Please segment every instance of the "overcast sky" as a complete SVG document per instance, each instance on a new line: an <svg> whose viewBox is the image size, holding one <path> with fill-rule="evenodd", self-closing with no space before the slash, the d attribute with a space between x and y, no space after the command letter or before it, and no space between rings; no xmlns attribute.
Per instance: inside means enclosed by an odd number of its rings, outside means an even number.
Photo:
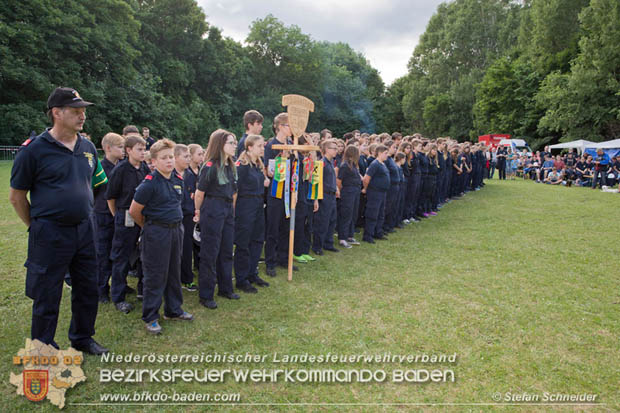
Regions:
<svg viewBox="0 0 620 413"><path fill-rule="evenodd" d="M347 43L355 50L365 55L373 67L377 68L387 86L397 78L407 73L407 63L415 47L429 20L442 0L290 0L286 1L264 0L197 0L207 16L208 23L220 28L225 35L243 43L247 35L252 21L263 18L270 13L287 25L298 25L304 33L310 35L313 39Z"/></svg>

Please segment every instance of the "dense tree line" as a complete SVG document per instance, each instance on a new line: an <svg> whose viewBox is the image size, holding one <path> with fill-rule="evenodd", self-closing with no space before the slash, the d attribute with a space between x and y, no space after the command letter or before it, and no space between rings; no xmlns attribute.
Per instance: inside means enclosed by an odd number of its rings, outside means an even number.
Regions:
<svg viewBox="0 0 620 413"><path fill-rule="evenodd" d="M409 62L408 73L386 88L378 73L363 56L344 43L317 42L295 26L288 26L271 15L253 22L244 45L223 36L218 28L209 24L195 0L6 0L0 12L0 144L18 144L32 130L40 131L46 126L45 99L54 86L72 86L98 105L88 112L87 130L96 140L109 130L119 131L126 124L148 125L155 137L165 136L183 142L206 142L209 133L220 126L241 134L241 118L246 109L256 108L266 116L265 135L269 135L270 119L281 110L281 95L288 93L301 93L314 101L317 109L310 119L309 130L327 127L339 135L350 130L420 132L431 137L448 135L463 141L484 133L506 133L525 138L536 148L546 143L584 138L595 141L620 138L620 2L613 0L458 0L441 4L429 22Z"/></svg>
<svg viewBox="0 0 620 413"><path fill-rule="evenodd" d="M510 0L456 0L440 5L431 19L410 60L408 74L394 82L387 90L385 100L387 105L385 125L389 130L418 131L432 136L447 135L463 140L487 133L508 133L518 137L526 137L534 148L553 142L585 139L596 141L620 138L620 9L618 0L526 0L518 3Z"/></svg>
<svg viewBox="0 0 620 413"><path fill-rule="evenodd" d="M315 130L328 125L338 134L357 128L373 131L381 127L379 110L385 87L378 73L363 56L346 45L315 41L296 26L287 26L271 15L253 22L245 46L222 35L219 29L209 24L195 0L6 0L0 14L0 144L19 144L33 130L40 131L46 126L45 105L48 94L56 86L71 86L97 105L88 111L87 131L98 141L108 130L120 131L126 123L150 127L153 136L171 138L181 142L205 142L215 128L224 127L241 134L243 113L252 107L259 110L266 116L265 135L270 135L270 118L282 111L281 96L287 93L304 94L315 102L316 108L309 127Z"/></svg>

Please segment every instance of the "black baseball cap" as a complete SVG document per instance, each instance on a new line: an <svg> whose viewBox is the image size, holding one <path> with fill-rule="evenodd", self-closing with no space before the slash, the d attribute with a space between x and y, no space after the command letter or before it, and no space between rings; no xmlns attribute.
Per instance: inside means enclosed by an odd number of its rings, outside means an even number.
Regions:
<svg viewBox="0 0 620 413"><path fill-rule="evenodd" d="M47 104L48 109L51 109L55 107L77 107L75 108L90 106L95 104L83 100L79 94L75 89L63 87L58 87L51 93L48 99Z"/></svg>

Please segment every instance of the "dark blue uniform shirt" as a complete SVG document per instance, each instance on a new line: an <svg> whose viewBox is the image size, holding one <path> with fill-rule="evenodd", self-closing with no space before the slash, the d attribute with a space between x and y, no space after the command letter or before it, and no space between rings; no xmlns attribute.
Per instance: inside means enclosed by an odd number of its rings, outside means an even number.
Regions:
<svg viewBox="0 0 620 413"><path fill-rule="evenodd" d="M46 218L62 224L72 225L81 222L92 214L94 201L92 186L92 178L96 168L97 154L95 146L79 134L73 152L50 135L48 130L32 140L27 140L17 153L12 169L10 184L13 189L30 191L30 218Z"/></svg>
<svg viewBox="0 0 620 413"><path fill-rule="evenodd" d="M428 158L424 153L420 152L418 154L419 166L421 167L419 168L422 175L424 175L428 174L429 170L429 162Z"/></svg>
<svg viewBox="0 0 620 413"><path fill-rule="evenodd" d="M411 166L412 174L415 175L421 175L421 169L419 153L413 153L413 156L411 160Z"/></svg>
<svg viewBox="0 0 620 413"><path fill-rule="evenodd" d="M398 165L395 162L393 158L388 156L387 160L385 161L385 165L388 169L390 175L390 179L391 185L395 185L399 184L400 180L400 177L398 169L399 169Z"/></svg>
<svg viewBox="0 0 620 413"><path fill-rule="evenodd" d="M235 175L232 166L225 166L225 171L224 172L229 182L220 185L218 178L218 170L213 163L214 162L208 161L203 167L200 172L197 188L205 193L205 196L216 198L221 198L232 201L234 195L237 190L237 184Z"/></svg>
<svg viewBox="0 0 620 413"><path fill-rule="evenodd" d="M390 186L390 175L388 170L385 164L375 159L369 166L366 173L371 179L368 186L373 189L383 191L389 190Z"/></svg>
<svg viewBox="0 0 620 413"><path fill-rule="evenodd" d="M324 192L330 193L331 192L335 193L337 189L335 172L334 165L334 160L335 158L330 161L326 158L323 158L324 165L323 174L323 188Z"/></svg>
<svg viewBox="0 0 620 413"><path fill-rule="evenodd" d="M191 199L191 195L194 194L197 186L198 178L198 174L193 171L191 167L188 167L184 172L183 176L184 186L184 192L189 193ZM192 199L192 210L191 214L193 214L195 209L194 202ZM184 213L185 215L185 208Z"/></svg>
<svg viewBox="0 0 620 413"><path fill-rule="evenodd" d="M404 169L406 168L406 165L402 165L404 166L398 166L399 177L400 181L398 182L402 183L406 182Z"/></svg>
<svg viewBox="0 0 620 413"><path fill-rule="evenodd" d="M245 141L248 135L246 134L248 133L244 133L239 141L236 149L235 158L238 158L240 155L245 149Z"/></svg>
<svg viewBox="0 0 620 413"><path fill-rule="evenodd" d="M369 163L367 158L365 155L361 155L358 162L359 170L359 171L362 176L366 174L366 171Z"/></svg>
<svg viewBox="0 0 620 413"><path fill-rule="evenodd" d="M105 196L106 199L116 199L115 205L117 209L128 209L134 197L135 190L138 186L150 172L149 168L145 162L141 162L140 166L136 168L126 159L119 162L113 169L111 174L108 178L108 184Z"/></svg>
<svg viewBox="0 0 620 413"><path fill-rule="evenodd" d="M249 163L246 166L237 161L237 169L238 179L237 184L238 196L242 197L245 196L262 197L264 194L264 182L265 176L262 169Z"/></svg>
<svg viewBox="0 0 620 413"><path fill-rule="evenodd" d="M344 162L340 166L338 173L338 179L340 179L342 183L342 188L355 188L360 191L361 183L361 178L359 173L358 168L350 167L348 163Z"/></svg>
<svg viewBox="0 0 620 413"><path fill-rule="evenodd" d="M179 174L176 170L173 170L173 175L178 175L183 182L183 188L181 206L183 215L194 215L195 208L194 206L194 202L192 198L192 194L193 192L188 189L187 184L184 179L185 173L189 168L184 171L183 175Z"/></svg>
<svg viewBox="0 0 620 413"><path fill-rule="evenodd" d="M144 205L142 213L145 217L147 222L152 221L168 224L172 224L180 222L183 217L181 205L183 190L183 179L177 172L173 170L169 179L167 179L156 170L146 176L142 183L136 189L134 199L137 203Z"/></svg>
<svg viewBox="0 0 620 413"><path fill-rule="evenodd" d="M105 195L107 188L107 183L101 185L95 190L94 207L95 213L107 214L111 214L106 200ZM111 173L115 166L114 164L104 157L104 159L100 162L103 168L106 176L110 177Z"/></svg>

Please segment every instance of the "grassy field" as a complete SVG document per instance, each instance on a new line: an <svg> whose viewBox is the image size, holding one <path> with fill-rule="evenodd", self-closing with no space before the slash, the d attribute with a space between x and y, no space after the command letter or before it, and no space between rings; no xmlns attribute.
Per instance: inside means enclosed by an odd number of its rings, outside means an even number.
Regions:
<svg viewBox="0 0 620 413"><path fill-rule="evenodd" d="M199 307L197 294L184 292L186 310L195 314L194 323L162 322L163 334L154 338L145 331L138 310L124 316L108 304L99 308L96 339L118 354L199 354L221 353L269 355L265 362L200 364L183 363L141 364L104 363L97 357L88 356L83 367L89 380L66 392L66 411L108 412L146 410L153 412L222 410L267 411L389 411L430 410L455 411L616 411L620 409L620 275L618 249L620 195L579 188L554 187L522 181L489 181L485 189L446 205L438 216L394 233L389 241L326 255L314 263L304 265L289 284L283 271L255 296L242 295L241 301L218 300L219 309L212 311ZM47 401L36 405L15 394L15 387L8 383L9 373L21 371L11 365L11 358L29 337L31 302L24 294L27 233L7 201L11 163L0 163L0 313L2 320L0 347L5 351L0 366L2 411L58 411ZM223 383L99 383L99 371L106 368L364 369L387 371L386 382L352 383L238 383L230 378ZM158 392L239 393L241 405L206 406L202 405L77 405L71 403L99 403L101 394L117 392L131 394L144 391ZM457 354L456 363L273 363L272 353L287 354ZM598 406L536 405L503 402L508 393L543 397L543 393L596 394ZM392 383L391 372L404 369L453 369L456 381L443 383ZM70 310L69 291L65 288L56 342L66 349ZM491 405L500 394L504 406Z"/></svg>

